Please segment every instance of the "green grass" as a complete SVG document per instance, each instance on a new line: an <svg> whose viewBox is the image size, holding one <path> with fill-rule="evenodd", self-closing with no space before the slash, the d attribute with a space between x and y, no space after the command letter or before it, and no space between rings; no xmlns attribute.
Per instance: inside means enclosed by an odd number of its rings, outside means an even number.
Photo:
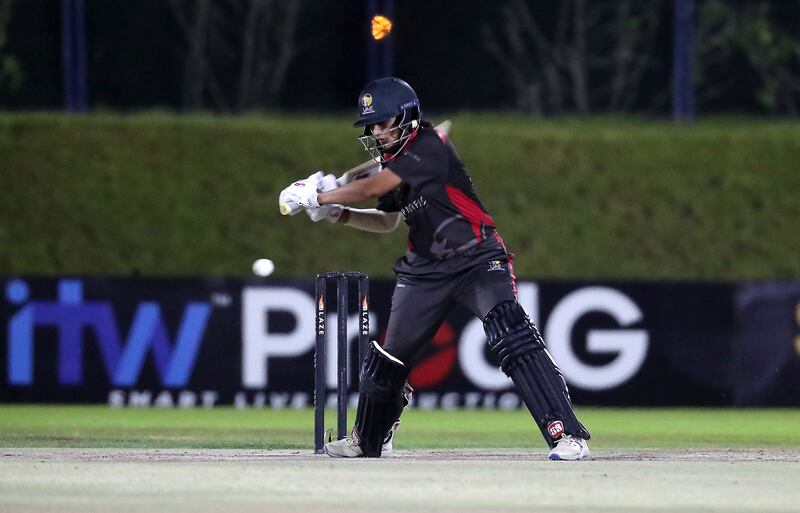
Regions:
<svg viewBox="0 0 800 513"><path fill-rule="evenodd" d="M113 409L103 406L6 406L0 406L0 447L75 447L188 448L309 449L312 441L313 410L237 410L230 408L204 409ZM726 409L668 408L656 409L578 408L578 414L593 434L592 446L597 448L772 447L800 447L800 409ZM542 440L526 411L482 411L478 410L432 411L412 410L405 413L397 444L397 448L540 448ZM334 411L328 411L328 426L334 425Z"/></svg>

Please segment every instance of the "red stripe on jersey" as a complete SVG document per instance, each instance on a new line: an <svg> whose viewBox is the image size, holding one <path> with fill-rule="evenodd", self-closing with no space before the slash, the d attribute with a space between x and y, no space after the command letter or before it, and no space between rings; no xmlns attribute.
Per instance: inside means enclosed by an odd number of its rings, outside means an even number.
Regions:
<svg viewBox="0 0 800 513"><path fill-rule="evenodd" d="M408 147L412 141L416 138L419 133L419 128L417 128L407 140L403 144L403 145L399 151L393 155L390 153L383 153L383 164L384 166L394 161L400 154L404 154L408 149Z"/></svg>
<svg viewBox="0 0 800 513"><path fill-rule="evenodd" d="M509 273L511 278L513 291L516 298L518 296L517 279L514 273L513 265L514 253L510 253L507 248L502 238L496 230L494 233L496 239L506 252L508 255L508 265Z"/></svg>
<svg viewBox="0 0 800 513"><path fill-rule="evenodd" d="M449 199L463 217L469 221L477 240L482 240L481 233L481 224L495 225L493 219L485 212L471 199L464 193L458 189L449 185L445 185L445 189Z"/></svg>

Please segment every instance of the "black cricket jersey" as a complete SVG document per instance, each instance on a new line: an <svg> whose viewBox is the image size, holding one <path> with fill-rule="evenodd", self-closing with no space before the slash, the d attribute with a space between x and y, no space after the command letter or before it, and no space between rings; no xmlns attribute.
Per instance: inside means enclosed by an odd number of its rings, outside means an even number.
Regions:
<svg viewBox="0 0 800 513"><path fill-rule="evenodd" d="M384 165L402 179L403 183L396 189L379 198L378 209L388 212L400 212L409 229L408 252L395 263L395 270L398 274L431 275L451 274L492 259L505 260L510 256L496 231L494 222L479 200L463 163L450 142L438 134L429 123L424 123L402 152Z"/></svg>

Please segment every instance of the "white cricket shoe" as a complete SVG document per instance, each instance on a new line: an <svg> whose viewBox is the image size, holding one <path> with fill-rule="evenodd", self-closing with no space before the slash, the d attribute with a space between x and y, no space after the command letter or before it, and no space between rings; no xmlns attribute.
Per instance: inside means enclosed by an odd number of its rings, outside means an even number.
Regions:
<svg viewBox="0 0 800 513"><path fill-rule="evenodd" d="M363 452L355 438L349 436L342 439L330 442L324 445L324 451L331 457L339 457L348 458L361 457L363 456Z"/></svg>
<svg viewBox="0 0 800 513"><path fill-rule="evenodd" d="M363 456L363 452L356 440L351 435L342 439L327 443L324 447L326 453L332 457L343 457L350 458ZM393 438L401 422L398 419L391 427L384 440L382 447L381 454L385 455L393 451Z"/></svg>
<svg viewBox="0 0 800 513"><path fill-rule="evenodd" d="M556 445L550 452L548 456L550 460L559 460L574 461L583 459L589 455L589 451L587 441L581 438L568 435L563 435L558 441Z"/></svg>

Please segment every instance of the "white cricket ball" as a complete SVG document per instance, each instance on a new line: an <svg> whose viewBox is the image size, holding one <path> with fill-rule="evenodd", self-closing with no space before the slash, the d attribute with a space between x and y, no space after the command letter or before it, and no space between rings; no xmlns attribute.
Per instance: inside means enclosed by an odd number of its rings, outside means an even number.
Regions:
<svg viewBox="0 0 800 513"><path fill-rule="evenodd" d="M252 270L254 274L260 277L266 277L272 274L275 269L275 265L272 260L268 259L258 259L253 263Z"/></svg>

